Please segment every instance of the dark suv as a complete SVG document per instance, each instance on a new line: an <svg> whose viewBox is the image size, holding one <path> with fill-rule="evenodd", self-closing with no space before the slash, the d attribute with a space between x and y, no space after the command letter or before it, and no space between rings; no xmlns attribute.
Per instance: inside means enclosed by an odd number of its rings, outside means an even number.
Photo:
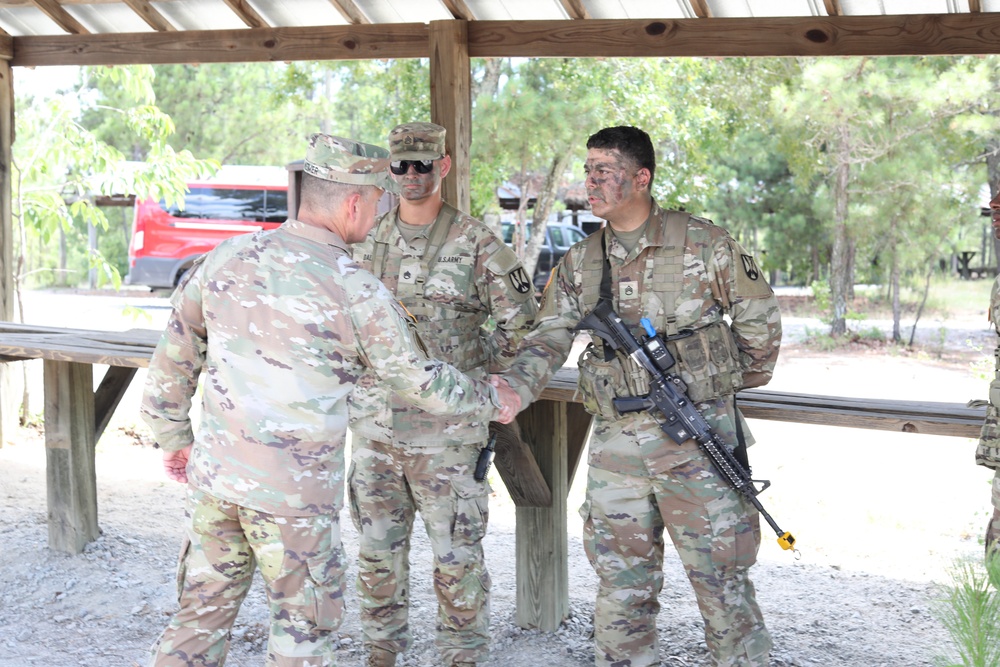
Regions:
<svg viewBox="0 0 1000 667"><path fill-rule="evenodd" d="M585 238L587 234L580 228L571 224L562 222L551 222L546 225L546 236L545 241L540 250L533 280L536 290L541 291L548 280L551 269L555 267L572 245ZM502 229L503 238L506 243L511 244L513 240L514 226L513 222L502 222ZM527 223L525 235L530 235L531 223Z"/></svg>

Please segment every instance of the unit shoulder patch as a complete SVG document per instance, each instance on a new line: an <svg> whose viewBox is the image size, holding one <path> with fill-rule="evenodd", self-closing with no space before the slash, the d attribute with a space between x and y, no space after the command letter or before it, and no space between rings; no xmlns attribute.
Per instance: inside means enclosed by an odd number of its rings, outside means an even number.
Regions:
<svg viewBox="0 0 1000 667"><path fill-rule="evenodd" d="M772 292L771 288L753 256L739 251L733 254L738 263L734 268L736 274L735 285L736 297L741 298L761 298L770 296Z"/></svg>

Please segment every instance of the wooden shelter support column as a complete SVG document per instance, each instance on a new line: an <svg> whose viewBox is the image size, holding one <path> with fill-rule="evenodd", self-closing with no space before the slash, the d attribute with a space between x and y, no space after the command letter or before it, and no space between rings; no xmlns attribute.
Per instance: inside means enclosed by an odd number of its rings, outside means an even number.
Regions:
<svg viewBox="0 0 1000 667"><path fill-rule="evenodd" d="M93 368L91 364L46 359L43 365L45 398L44 413L47 470L49 547L54 550L74 554L82 552L85 546L98 537L95 449L96 445L93 379Z"/></svg>
<svg viewBox="0 0 1000 667"><path fill-rule="evenodd" d="M567 498L572 478L591 419L579 404L550 400L539 400L530 405L518 418L523 440L528 444L551 491L551 507L516 507L516 622L522 628L535 628L548 632L555 631L569 612L568 572Z"/></svg>
<svg viewBox="0 0 1000 667"><path fill-rule="evenodd" d="M431 120L447 129L446 148L452 159L451 172L442 184L442 194L445 200L463 211L469 212L471 203L471 173L469 160L471 145L471 69L468 45L468 23L463 20L442 20L429 22Z"/></svg>
<svg viewBox="0 0 1000 667"><path fill-rule="evenodd" d="M14 241L12 219L12 149L14 126L14 105L12 71L9 58L12 54L12 40L8 37L0 37L0 320L12 321L14 312L13 256ZM18 408L18 398L21 394L14 377L21 367L20 363L0 363L0 446L12 433L16 423Z"/></svg>

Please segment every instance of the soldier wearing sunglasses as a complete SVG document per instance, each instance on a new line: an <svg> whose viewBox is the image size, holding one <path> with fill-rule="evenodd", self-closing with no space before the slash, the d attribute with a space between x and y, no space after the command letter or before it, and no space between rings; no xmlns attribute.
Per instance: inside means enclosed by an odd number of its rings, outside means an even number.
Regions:
<svg viewBox="0 0 1000 667"><path fill-rule="evenodd" d="M476 462L487 438L488 420L441 418L408 406L379 382L361 379L352 398L353 458L348 480L351 513L359 532L359 574L357 587L368 667L390 667L411 642L408 624L409 546L414 516L419 510L432 545L434 581L438 602L436 642L445 665L474 665L485 660L489 642L488 624L490 579L484 563L481 541L487 529L489 483L473 479ZM418 333L432 356L448 361L475 379L507 369L537 312L532 282L514 252L487 226L443 201L440 187L452 164L445 150L445 128L431 123L406 123L389 132L390 171L400 193L399 204L379 219L366 240L354 248L354 258L380 278L414 317Z"/></svg>

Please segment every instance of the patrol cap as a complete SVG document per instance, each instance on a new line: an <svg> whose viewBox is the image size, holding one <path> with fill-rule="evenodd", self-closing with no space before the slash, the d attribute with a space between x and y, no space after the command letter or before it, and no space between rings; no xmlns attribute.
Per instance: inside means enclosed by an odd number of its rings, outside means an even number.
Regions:
<svg viewBox="0 0 1000 667"><path fill-rule="evenodd" d="M414 122L397 125L389 134L388 139L390 156L392 161L405 160L436 160L445 157L445 139L446 129L440 125L424 122Z"/></svg>
<svg viewBox="0 0 1000 667"><path fill-rule="evenodd" d="M324 180L356 185L372 185L387 190L396 191L396 186L388 174L389 159L388 152L385 148L348 139L315 132L310 138L303 167L304 172Z"/></svg>

